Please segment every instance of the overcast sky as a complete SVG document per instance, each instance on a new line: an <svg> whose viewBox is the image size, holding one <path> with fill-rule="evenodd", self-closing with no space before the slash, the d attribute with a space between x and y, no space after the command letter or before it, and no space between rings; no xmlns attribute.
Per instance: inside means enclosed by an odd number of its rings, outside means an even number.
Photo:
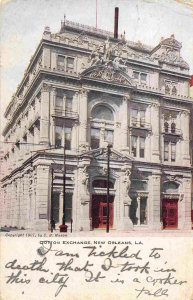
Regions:
<svg viewBox="0 0 193 300"><path fill-rule="evenodd" d="M67 19L92 26L96 26L96 1L98 4L98 28L113 31L114 25L114 7L119 6L119 33L126 32L126 39L133 41L137 41L154 46L158 44L162 36L166 38L174 34L177 40L182 42L182 57L187 61L190 66L190 73L193 74L193 0L93 0L0 0L1 6L1 22L0 26L1 30L1 110L3 113L5 109L22 78L24 72L41 38L45 26L50 26L52 32L57 32L60 28L60 23L65 13ZM1 115L1 125L2 123L2 113Z"/></svg>

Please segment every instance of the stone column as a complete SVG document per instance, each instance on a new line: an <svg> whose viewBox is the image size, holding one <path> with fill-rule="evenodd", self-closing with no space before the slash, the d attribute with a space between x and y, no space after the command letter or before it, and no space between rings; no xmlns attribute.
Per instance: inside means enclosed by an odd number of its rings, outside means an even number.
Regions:
<svg viewBox="0 0 193 300"><path fill-rule="evenodd" d="M55 117L52 115L54 115L55 107L56 90L56 89L52 87L50 93L50 143L52 146L55 145Z"/></svg>
<svg viewBox="0 0 193 300"><path fill-rule="evenodd" d="M25 173L24 176L24 189L23 194L24 194L23 198L24 196L23 207L23 211L25 222L24 221L25 226L24 224L25 229L31 228L30 217L30 207L29 190L29 173Z"/></svg>
<svg viewBox="0 0 193 300"><path fill-rule="evenodd" d="M84 89L83 88L80 92L79 97L79 123L80 121L79 130L79 143L81 149L87 150L88 148L87 128L88 118L88 90Z"/></svg>
<svg viewBox="0 0 193 300"><path fill-rule="evenodd" d="M76 91L73 97L73 101L72 108L73 112L76 112L77 114L78 110L78 99L79 93L77 92Z"/></svg>
<svg viewBox="0 0 193 300"><path fill-rule="evenodd" d="M49 143L49 128L50 124L49 123L50 105L50 101L49 97L50 97L49 87L47 84L43 84L43 86L41 92L41 109L40 128L40 143L45 144Z"/></svg>
<svg viewBox="0 0 193 300"><path fill-rule="evenodd" d="M158 171L157 173L153 173L151 178L151 182L150 185L152 190L151 191L151 199L148 200L151 201L152 201L151 206L151 210L150 214L151 214L149 219L151 220L151 224L150 225L152 229L161 229L160 214L161 193L161 173Z"/></svg>
<svg viewBox="0 0 193 300"><path fill-rule="evenodd" d="M36 218L34 221L34 226L33 224L34 229L39 230L48 230L48 222L49 218L48 213L48 209L50 198L50 173L49 166L47 165L37 165L37 178L36 199Z"/></svg>
<svg viewBox="0 0 193 300"><path fill-rule="evenodd" d="M191 218L191 177L189 178L184 178L183 181L183 193L184 191L183 199L180 199L183 204L183 208L181 212L181 224L179 224L179 229L190 230L191 230L192 225ZM178 210L180 210L180 202L179 205Z"/></svg>
<svg viewBox="0 0 193 300"><path fill-rule="evenodd" d="M77 175L78 179L75 184L79 185L78 186L78 197L79 201L77 209L77 216L76 224L77 230L82 231L87 231L91 230L90 209L90 189L89 184L90 186L88 169L89 163L88 161L83 161L80 166L79 164Z"/></svg>
<svg viewBox="0 0 193 300"><path fill-rule="evenodd" d="M152 134L153 132L152 137L151 143L152 147L152 161L155 162L159 162L160 160L160 125L159 110L159 106L157 103L153 103L151 107L151 116Z"/></svg>
<svg viewBox="0 0 193 300"><path fill-rule="evenodd" d="M75 121L74 126L72 128L71 144L71 147L73 151L77 151L78 146L77 143L77 133L78 123L79 122Z"/></svg>
<svg viewBox="0 0 193 300"><path fill-rule="evenodd" d="M190 161L189 144L189 112L185 111L181 113L182 122L182 126L181 128L183 136L183 142L182 140L183 148L182 152L183 154L183 165L188 166L190 165Z"/></svg>
<svg viewBox="0 0 193 300"><path fill-rule="evenodd" d="M128 139L129 139L128 128L128 120L128 103L130 99L130 97L131 96L127 95L123 97L121 109L120 115L121 125L121 145L122 151L123 151L129 154Z"/></svg>

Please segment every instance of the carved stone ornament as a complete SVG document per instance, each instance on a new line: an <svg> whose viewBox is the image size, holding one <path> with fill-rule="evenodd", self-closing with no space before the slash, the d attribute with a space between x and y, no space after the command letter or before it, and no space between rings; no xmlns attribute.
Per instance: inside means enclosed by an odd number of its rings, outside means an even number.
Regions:
<svg viewBox="0 0 193 300"><path fill-rule="evenodd" d="M85 193L88 194L89 182L89 175L87 170L88 166L85 165L83 168L81 176L82 183L84 187Z"/></svg>
<svg viewBox="0 0 193 300"><path fill-rule="evenodd" d="M48 84L44 83L43 83L42 87L42 91L45 92L49 92L50 90L50 86Z"/></svg>

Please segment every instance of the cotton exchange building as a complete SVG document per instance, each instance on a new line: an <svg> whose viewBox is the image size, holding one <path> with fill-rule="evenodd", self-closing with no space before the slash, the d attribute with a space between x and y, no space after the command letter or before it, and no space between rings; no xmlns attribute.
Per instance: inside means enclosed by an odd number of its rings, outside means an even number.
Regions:
<svg viewBox="0 0 193 300"><path fill-rule="evenodd" d="M107 145L111 145L110 151L109 198L110 229L127 231L133 230L191 229L191 171L190 148L190 123L192 100L189 96L189 67L180 55L181 45L174 36L164 39L154 48L124 40L124 36L117 39L109 32L64 20L59 33L51 34L49 27L45 29L42 40L33 56L21 82L6 110L5 115L7 122L3 132L6 148L3 160L4 170L1 182L2 189L1 210L1 225L14 226L21 228L48 231L52 204L53 217L57 227L62 223L63 205L63 192L65 192L65 220L68 224L73 219L73 230L82 231L105 228L107 220ZM65 170L65 182L63 175Z"/></svg>

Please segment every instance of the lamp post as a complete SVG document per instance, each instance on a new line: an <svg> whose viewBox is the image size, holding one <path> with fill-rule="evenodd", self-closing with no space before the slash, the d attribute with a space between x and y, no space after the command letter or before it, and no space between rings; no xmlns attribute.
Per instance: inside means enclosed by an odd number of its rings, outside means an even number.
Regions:
<svg viewBox="0 0 193 300"><path fill-rule="evenodd" d="M110 171L110 156L111 152L110 148L113 146L108 144L107 147L107 216L106 231L108 234L109 230L109 222L110 214L109 199L109 187Z"/></svg>
<svg viewBox="0 0 193 300"><path fill-rule="evenodd" d="M50 219L51 231L52 233L54 228L55 230L55 223L53 213L53 189L54 173L54 168L52 168L51 171L51 206L50 215Z"/></svg>

